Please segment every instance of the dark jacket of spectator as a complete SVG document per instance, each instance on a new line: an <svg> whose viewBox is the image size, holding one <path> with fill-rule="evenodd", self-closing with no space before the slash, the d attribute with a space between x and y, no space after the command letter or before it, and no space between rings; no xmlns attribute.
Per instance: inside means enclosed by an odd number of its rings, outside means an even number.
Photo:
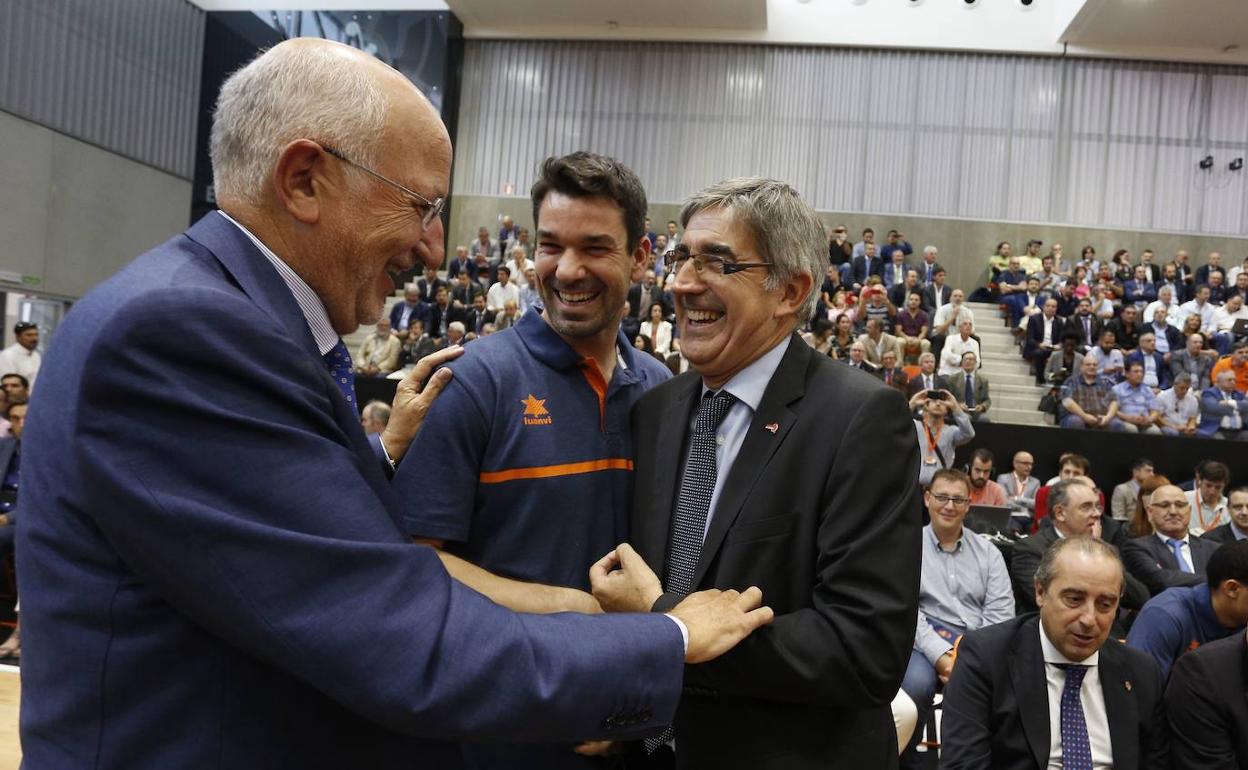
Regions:
<svg viewBox="0 0 1248 770"><path fill-rule="evenodd" d="M924 287L921 294L921 308L930 315L934 314L937 303L937 287L933 284ZM947 284L940 288L940 305L948 304L951 300L952 288Z"/></svg>
<svg viewBox="0 0 1248 770"><path fill-rule="evenodd" d="M1064 334L1072 334L1078 337L1080 348L1089 348L1097 345L1102 326L1101 320L1093 313L1087 316L1088 321L1085 329L1084 317L1077 314L1071 316L1067 319Z"/></svg>
<svg viewBox="0 0 1248 770"><path fill-rule="evenodd" d="M1060 347L1065 328L1065 320L1059 315L1055 315L1050 331L1049 337L1046 341L1044 334L1045 320L1042 312L1031 316L1028 321L1023 354L1026 359L1030 360L1041 344L1047 342L1056 347Z"/></svg>
<svg viewBox="0 0 1248 770"><path fill-rule="evenodd" d="M851 279L854 284L861 285L865 285L868 277L872 275L883 276L884 262L882 258L877 255L871 258L869 264L866 256L854 257L852 262Z"/></svg>
<svg viewBox="0 0 1248 770"><path fill-rule="evenodd" d="M1204 576L1208 561L1219 544L1190 535L1188 542L1195 572L1189 573L1181 570L1172 551L1155 533L1144 536L1131 539L1122 549L1122 557L1125 567L1156 596L1169 587L1198 585L1205 582Z"/></svg>
<svg viewBox="0 0 1248 770"><path fill-rule="evenodd" d="M1157 351L1153 351L1150 355L1154 362L1155 370L1158 381L1157 387L1164 390L1171 386L1171 377L1169 367L1165 364L1163 355ZM1124 370L1129 368L1133 363L1138 362L1144 366L1145 357L1145 353L1137 349L1124 357Z"/></svg>
<svg viewBox="0 0 1248 770"><path fill-rule="evenodd" d="M1172 672L1164 694L1171 735L1171 759L1175 768L1206 768L1210 770L1248 770L1248 667L1248 647L1244 633L1240 632L1228 638L1204 645L1179 659Z"/></svg>

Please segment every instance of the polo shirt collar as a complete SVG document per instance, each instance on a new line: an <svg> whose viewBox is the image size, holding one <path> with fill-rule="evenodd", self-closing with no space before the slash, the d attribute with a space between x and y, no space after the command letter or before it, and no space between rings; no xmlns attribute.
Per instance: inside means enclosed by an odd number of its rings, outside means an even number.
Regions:
<svg viewBox="0 0 1248 770"><path fill-rule="evenodd" d="M524 312L514 326L522 342L534 358L557 370L566 370L576 368L584 358L571 347L549 324L538 312ZM616 340L617 356L617 366L613 380L618 377L620 384L629 384L638 381L637 362L634 357L635 349L630 346L623 334L619 333Z"/></svg>

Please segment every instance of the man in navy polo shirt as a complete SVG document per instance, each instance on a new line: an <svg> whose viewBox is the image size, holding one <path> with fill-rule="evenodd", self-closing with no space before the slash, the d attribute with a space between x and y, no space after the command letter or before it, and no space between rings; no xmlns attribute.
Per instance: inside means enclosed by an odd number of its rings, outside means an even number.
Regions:
<svg viewBox="0 0 1248 770"><path fill-rule="evenodd" d="M629 415L635 400L671 374L652 356L640 355L619 331L630 285L639 279L650 255L643 225L647 205L644 190L634 173L613 159L580 152L546 160L531 193L539 244L534 258L543 312L525 313L512 329L477 341L454 363L452 383L430 411L412 449L427 462L401 466L393 482L408 501L404 526L412 536L441 550L447 569L454 577L513 610L531 612L602 611L587 590L589 566L628 537L632 457ZM593 768L602 760L577 754L573 744L464 746L465 763L472 768Z"/></svg>

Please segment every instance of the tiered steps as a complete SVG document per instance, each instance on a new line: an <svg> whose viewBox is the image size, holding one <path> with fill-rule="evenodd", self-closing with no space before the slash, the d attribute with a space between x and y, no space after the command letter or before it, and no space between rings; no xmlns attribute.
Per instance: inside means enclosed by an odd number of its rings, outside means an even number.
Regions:
<svg viewBox="0 0 1248 770"><path fill-rule="evenodd" d="M1037 405L1048 389L1036 386L1028 364L1021 356L1021 349L996 304L984 303L967 303L975 316L975 330L981 341L982 371L988 379L992 404L987 416L992 422L1001 423L1043 426L1049 424Z"/></svg>

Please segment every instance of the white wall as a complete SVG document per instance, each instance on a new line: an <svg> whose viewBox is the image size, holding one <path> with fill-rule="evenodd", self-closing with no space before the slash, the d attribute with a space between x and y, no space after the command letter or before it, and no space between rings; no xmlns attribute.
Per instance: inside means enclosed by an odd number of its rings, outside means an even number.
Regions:
<svg viewBox="0 0 1248 770"><path fill-rule="evenodd" d="M139 254L187 227L192 186L189 182L4 112L0 112L0 271L13 271L31 280L17 284L0 282L0 289L66 298L77 298Z"/></svg>

